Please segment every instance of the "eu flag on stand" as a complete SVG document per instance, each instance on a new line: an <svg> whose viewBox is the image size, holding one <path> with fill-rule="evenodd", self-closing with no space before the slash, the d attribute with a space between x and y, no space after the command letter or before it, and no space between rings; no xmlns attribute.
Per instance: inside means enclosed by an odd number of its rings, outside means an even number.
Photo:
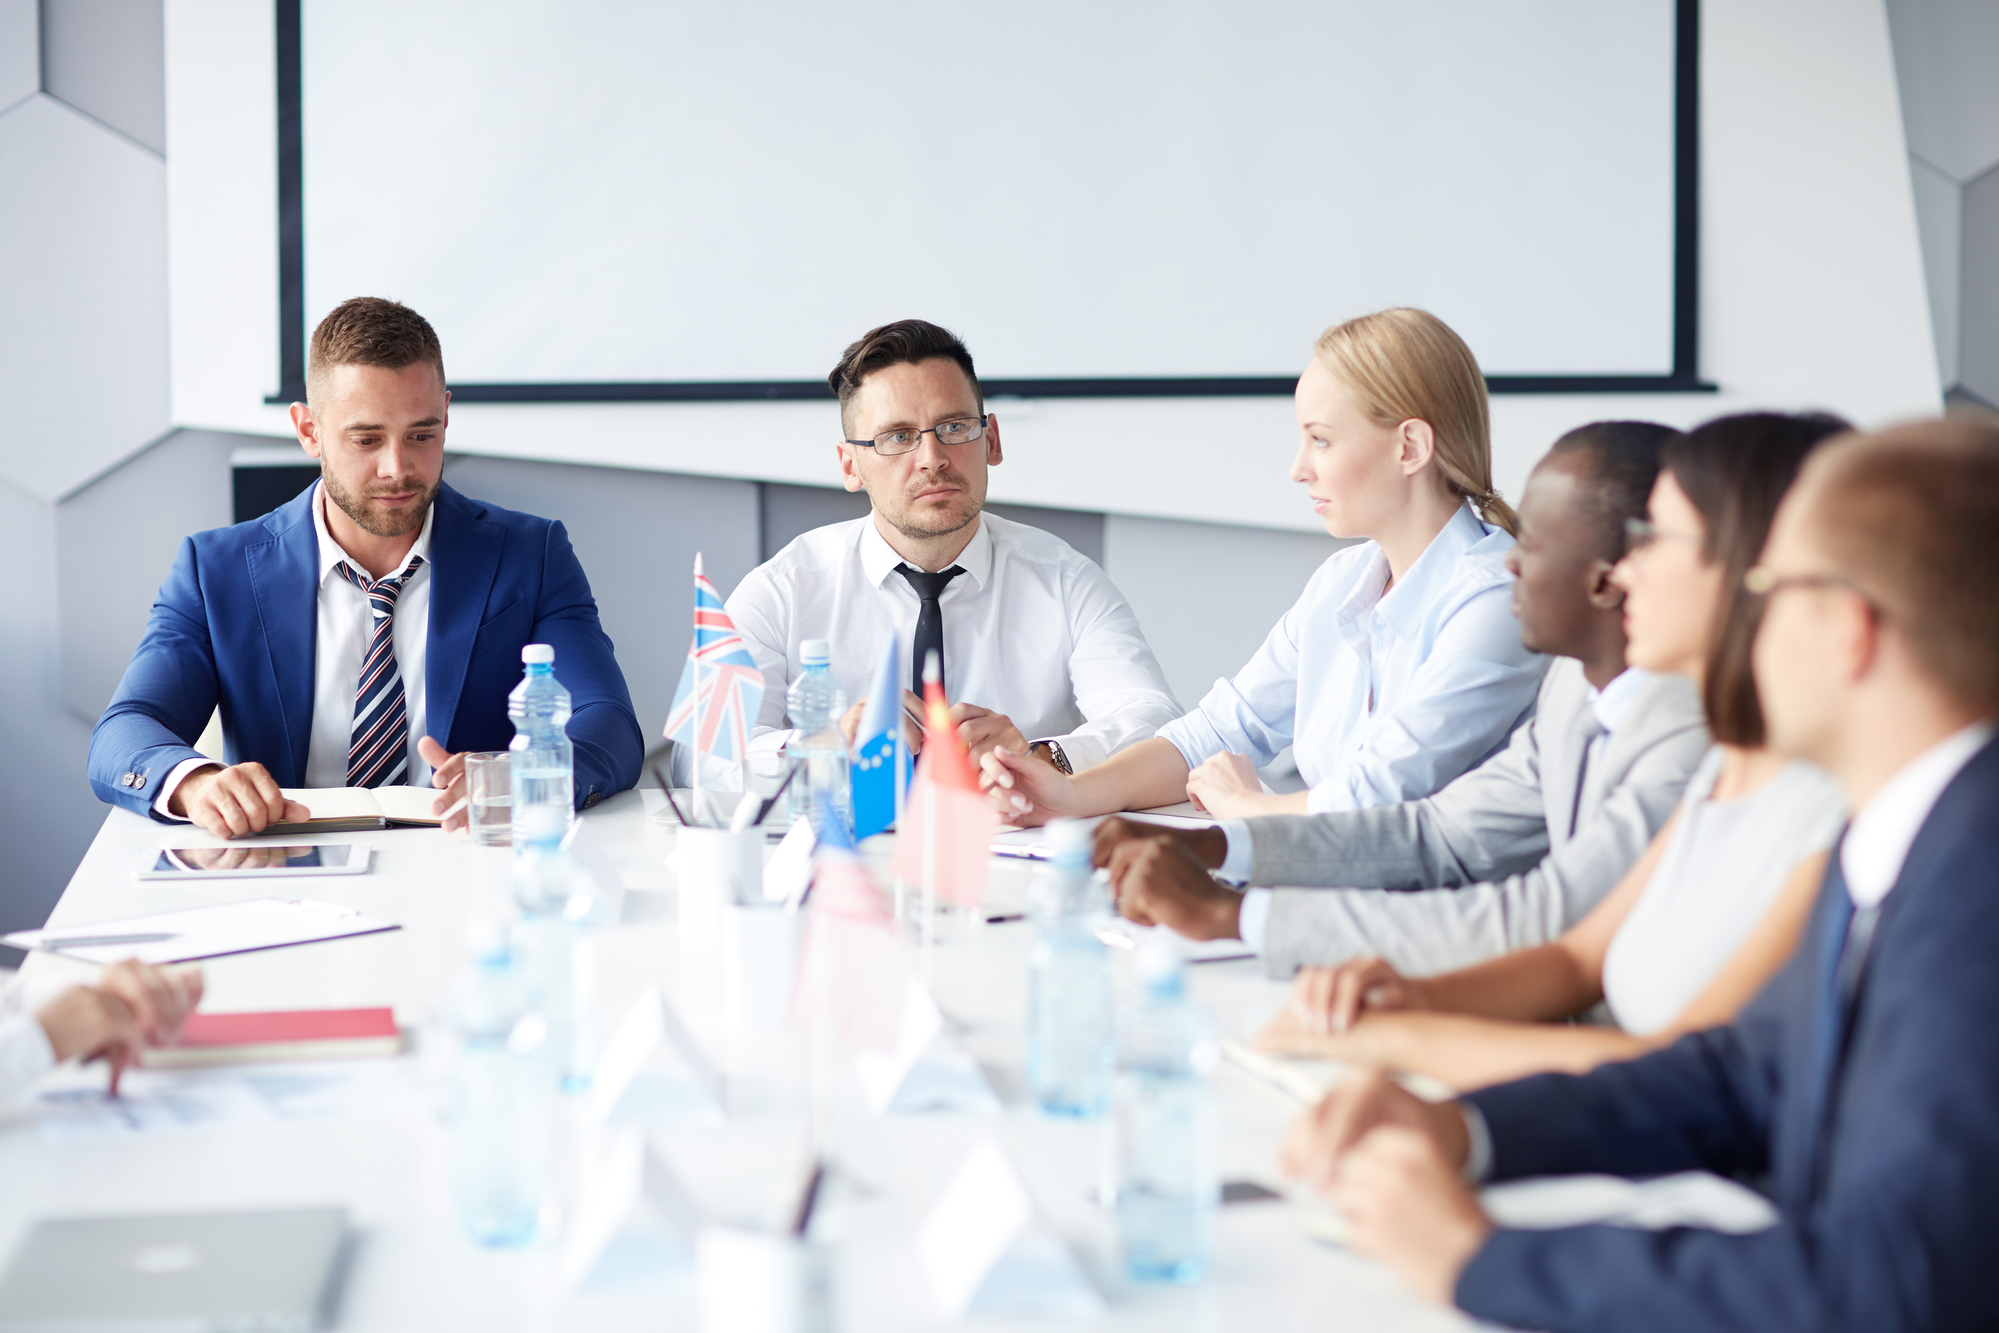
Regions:
<svg viewBox="0 0 1999 1333"><path fill-rule="evenodd" d="M896 822L902 793L907 789L909 761L903 733L900 688L901 671L897 638L891 633L876 672L857 731L851 780L855 841L883 832Z"/></svg>

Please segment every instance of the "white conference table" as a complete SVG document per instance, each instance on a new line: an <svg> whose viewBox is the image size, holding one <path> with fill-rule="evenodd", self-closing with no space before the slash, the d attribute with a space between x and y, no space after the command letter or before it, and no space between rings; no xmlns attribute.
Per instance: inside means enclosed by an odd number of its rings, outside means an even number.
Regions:
<svg viewBox="0 0 1999 1333"><path fill-rule="evenodd" d="M1089 1327L1167 1329L1463 1328L1466 1320L1409 1298L1379 1267L1307 1237L1292 1201L1225 1205L1211 1274L1200 1286L1134 1288L1120 1277L1113 1220L1088 1197L1106 1161L1107 1125L1045 1119L1025 1098L1021 1039L1027 924L972 925L960 916L941 924L934 962L935 989L960 1048L975 1057L1004 1104L1004 1113L868 1117L852 1106L833 1131L840 1178L814 1230L833 1246L839 1329L887 1330L941 1327L911 1241L917 1225L954 1170L981 1141L996 1137L1023 1173L1045 1222L1074 1245L1109 1306ZM430 1112L385 1118L277 1120L74 1142L51 1142L39 1129L31 1101L0 1123L0 1254L38 1217L344 1205L358 1237L334 1326L344 1330L691 1328L698 1295L692 1267L563 1290L553 1244L494 1252L461 1238L452 1206L449 1129ZM473 848L464 836L412 829L296 841L369 841L375 850L370 874L303 881L232 880L201 886L135 880L133 870L160 845L214 845L204 834L112 810L48 922L66 927L241 898L308 895L401 923L394 932L207 961L208 1011L391 1005L418 1047L396 1063L404 1078L436 1095L446 1067L434 1053L472 913L507 913L510 850ZM597 1014L606 1033L647 985L678 989L672 828L647 817L657 792L625 792L585 816L617 862L628 889L620 924L596 931ZM804 1140L803 1073L794 1098L772 1095L720 1127L649 1129L650 1140L716 1219L742 1223L770 1215ZM1298 1107L1226 1062L1216 1073L1223 1178L1281 1185L1273 1159L1280 1134ZM1245 1035L1280 1004L1285 991L1248 961L1196 965L1192 983L1226 1035ZM693 1011L687 1016L723 1064L730 1060L716 1014ZM1029 868L996 857L992 892L1018 896ZM27 976L91 973L86 965L37 953L23 968Z"/></svg>

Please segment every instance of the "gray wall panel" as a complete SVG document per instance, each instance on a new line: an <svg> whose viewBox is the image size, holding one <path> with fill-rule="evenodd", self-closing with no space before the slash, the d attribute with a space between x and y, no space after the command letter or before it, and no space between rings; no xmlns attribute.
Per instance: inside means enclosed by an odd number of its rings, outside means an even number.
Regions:
<svg viewBox="0 0 1999 1333"><path fill-rule="evenodd" d="M59 601L57 629L62 665L62 701L73 714L94 724L123 674L182 539L189 534L231 523L229 453L238 444L268 444L265 438L218 432L177 431L65 500L56 509L56 566Z"/></svg>
<svg viewBox="0 0 1999 1333"><path fill-rule="evenodd" d="M648 747L657 744L692 634L692 561L697 550L704 554L707 574L724 597L758 561L758 509L755 483L714 478L460 455L446 462L446 480L465 494L505 507L563 521L589 579L607 632L614 641Z"/></svg>
<svg viewBox="0 0 1999 1333"><path fill-rule="evenodd" d="M1112 515L1105 520L1105 568L1133 607L1174 692L1184 707L1192 708L1217 678L1231 675L1244 664L1300 593L1313 571L1344 544L1324 535Z"/></svg>
<svg viewBox="0 0 1999 1333"><path fill-rule="evenodd" d="M158 154L165 153L164 68L164 8L161 0L40 0L43 89Z"/></svg>

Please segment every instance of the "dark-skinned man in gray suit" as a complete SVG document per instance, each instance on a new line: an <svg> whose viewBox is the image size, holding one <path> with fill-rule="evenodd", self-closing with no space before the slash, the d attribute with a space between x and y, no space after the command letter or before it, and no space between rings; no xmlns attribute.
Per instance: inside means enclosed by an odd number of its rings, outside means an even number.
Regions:
<svg viewBox="0 0 1999 1333"><path fill-rule="evenodd" d="M1273 976L1366 953L1383 956L1401 971L1435 972L1553 939L1588 912L1637 859L1674 807L1708 743L1698 698L1687 680L1626 667L1621 595L1609 575L1625 548L1627 519L1642 518L1668 428L1647 423L1605 421L1571 431L1538 464L1521 499L1521 538L1509 555L1524 646L1560 658L1543 679L1535 715L1498 754L1428 798L1374 809L1240 821L1209 830L1163 833L1159 826L1109 818L1097 830L1097 863L1108 868L1123 914L1139 922L1160 922L1193 939L1242 938L1260 953ZM1217 881L1213 873L1253 887L1246 894Z"/></svg>

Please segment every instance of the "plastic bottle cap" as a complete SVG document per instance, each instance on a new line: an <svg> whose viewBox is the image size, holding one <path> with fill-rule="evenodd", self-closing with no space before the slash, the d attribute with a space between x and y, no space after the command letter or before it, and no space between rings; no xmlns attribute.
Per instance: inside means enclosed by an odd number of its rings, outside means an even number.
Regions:
<svg viewBox="0 0 1999 1333"><path fill-rule="evenodd" d="M465 941L467 958L478 963L498 964L507 962L510 952L510 943L507 925L499 917L480 913L467 923Z"/></svg>
<svg viewBox="0 0 1999 1333"><path fill-rule="evenodd" d="M1183 963L1181 950L1163 935L1155 934L1142 942L1134 960L1134 972L1141 986L1155 994L1177 995L1183 986Z"/></svg>
<svg viewBox="0 0 1999 1333"><path fill-rule="evenodd" d="M1093 860L1094 848L1094 824L1089 821L1073 819L1056 819L1049 822L1046 830L1049 840L1051 861L1060 866L1088 868Z"/></svg>
<svg viewBox="0 0 1999 1333"><path fill-rule="evenodd" d="M801 641L799 649L801 664L806 667L826 666L830 664L830 642L823 639L808 639Z"/></svg>
<svg viewBox="0 0 1999 1333"><path fill-rule="evenodd" d="M532 665L541 664L552 664L555 656L554 648L547 644L528 644L521 649L521 659L524 664Z"/></svg>

